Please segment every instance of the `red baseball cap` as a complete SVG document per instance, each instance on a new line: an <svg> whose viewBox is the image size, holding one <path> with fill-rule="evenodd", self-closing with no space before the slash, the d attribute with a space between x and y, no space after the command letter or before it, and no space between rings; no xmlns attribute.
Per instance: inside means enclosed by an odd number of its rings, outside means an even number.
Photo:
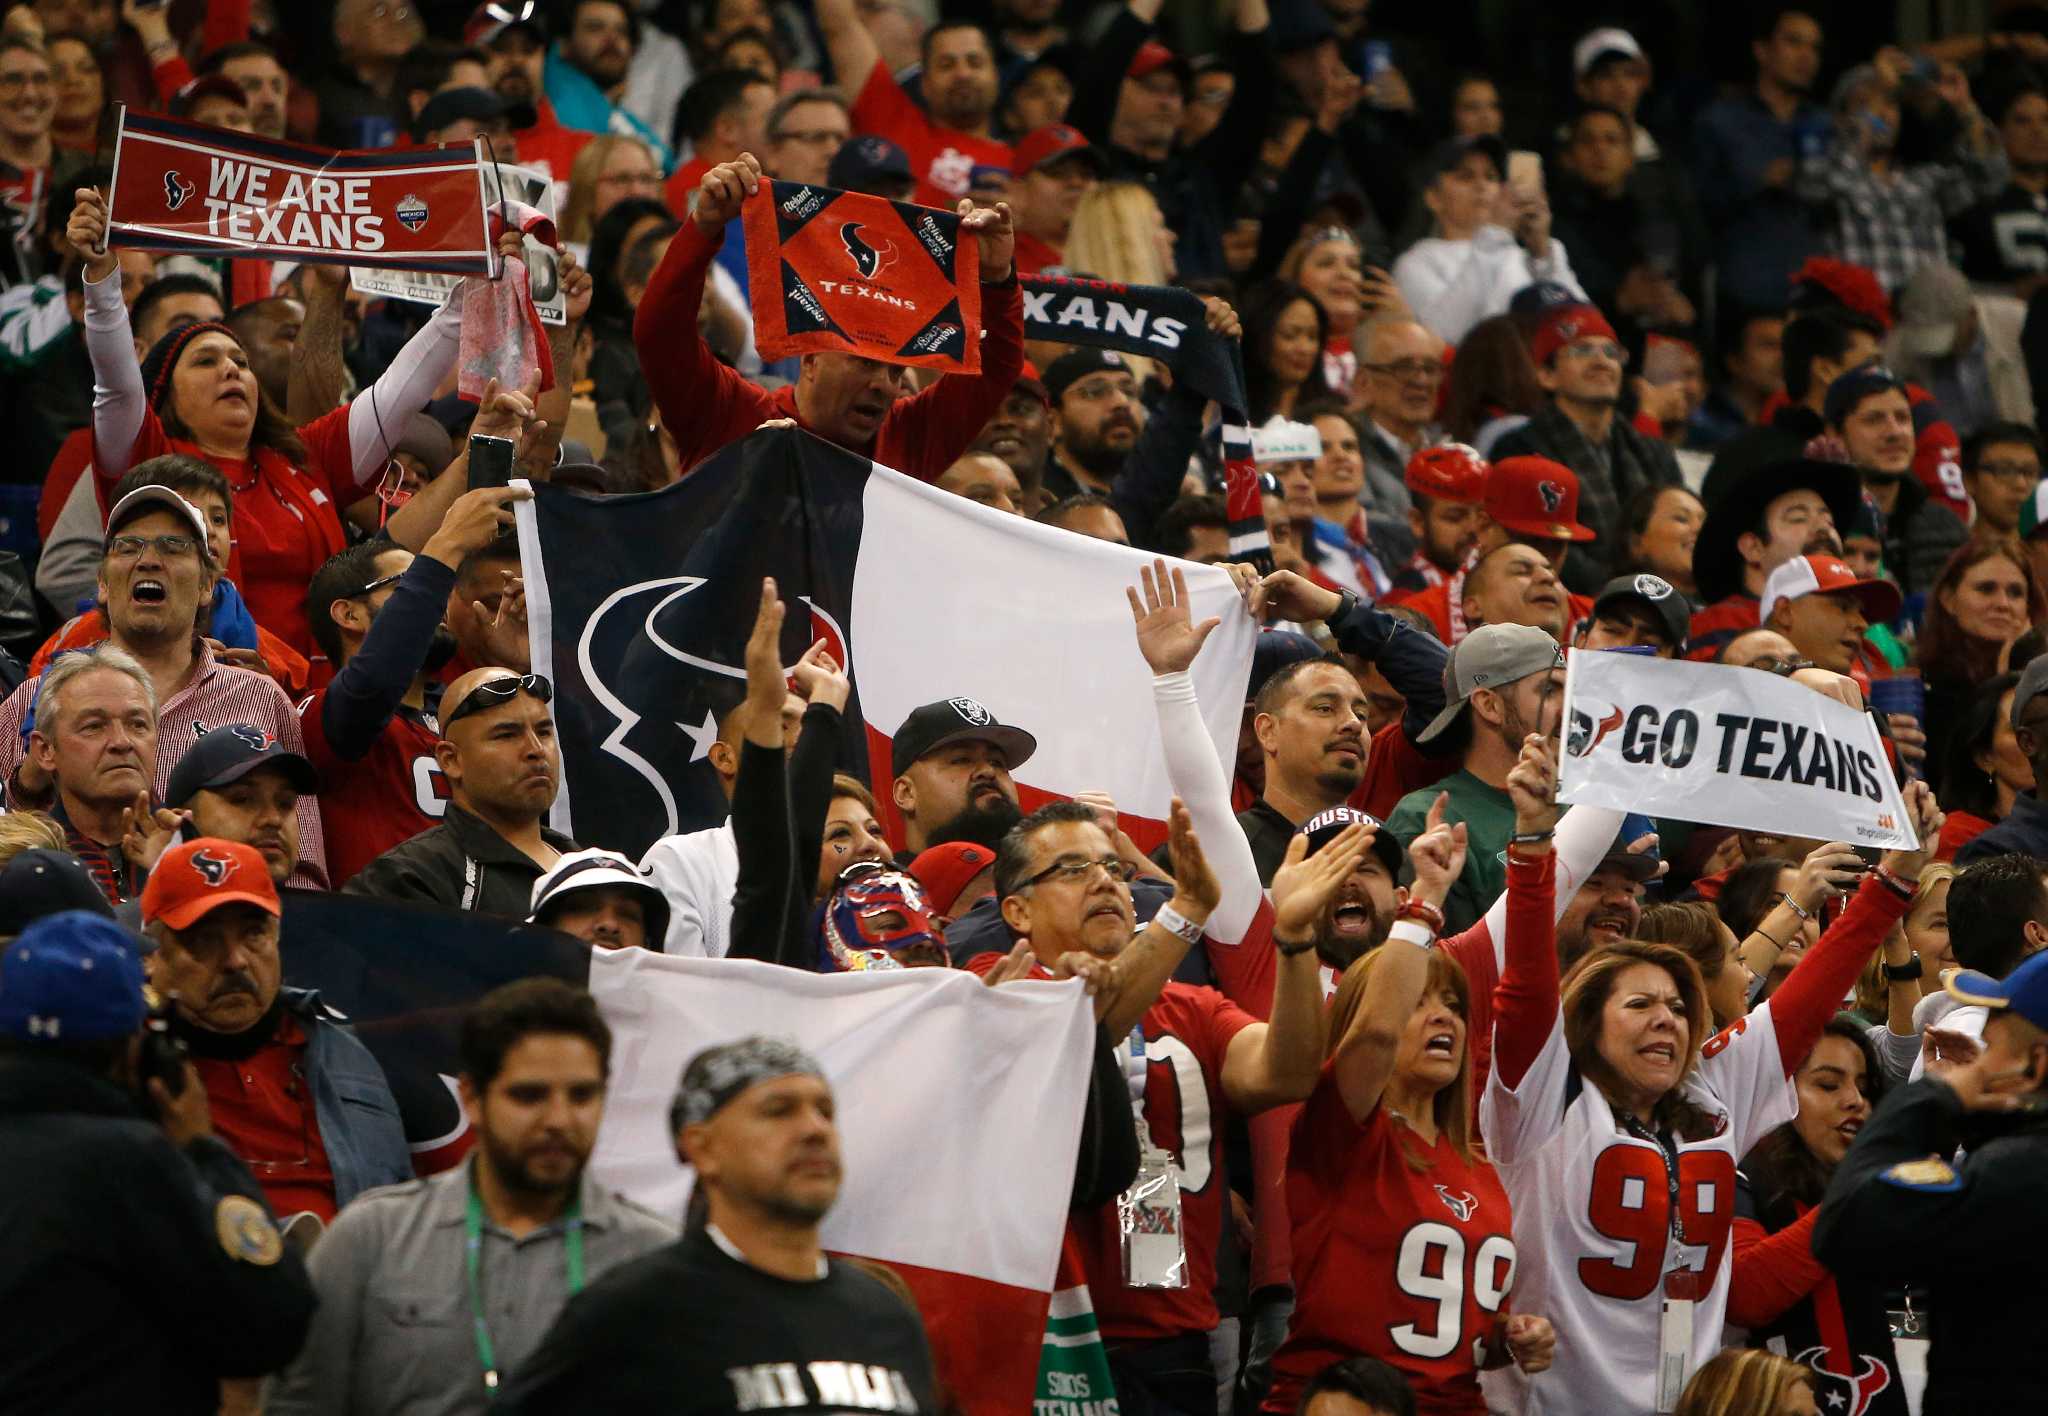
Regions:
<svg viewBox="0 0 2048 1416"><path fill-rule="evenodd" d="M951 916L965 886L994 862L995 853L980 845L966 842L952 841L927 848L910 863L909 872L923 887L934 912Z"/></svg>
<svg viewBox="0 0 2048 1416"><path fill-rule="evenodd" d="M1403 481L1410 490L1441 501L1475 505L1484 503L1489 470L1488 462L1470 445L1452 442L1424 448L1408 460Z"/></svg>
<svg viewBox="0 0 2048 1416"><path fill-rule="evenodd" d="M1025 388L1050 407L1051 399L1042 374L1031 360L1025 359L1022 364L1019 373L1013 386Z"/></svg>
<svg viewBox="0 0 2048 1416"><path fill-rule="evenodd" d="M1189 63L1158 40L1147 40L1138 50L1127 70L1127 78L1143 79L1164 68L1172 67L1184 85L1189 80L1192 71Z"/></svg>
<svg viewBox="0 0 2048 1416"><path fill-rule="evenodd" d="M1511 531L1544 539L1581 542L1595 540L1596 533L1578 522L1579 482L1575 474L1563 464L1538 456L1518 456L1495 461L1487 481L1484 508L1493 521Z"/></svg>
<svg viewBox="0 0 2048 1416"><path fill-rule="evenodd" d="M1538 366L1546 365L1560 349L1581 339L1601 336L1614 341L1617 337L1611 325L1597 308L1589 304L1568 304L1554 307L1546 314L1530 340L1532 358Z"/></svg>
<svg viewBox="0 0 2048 1416"><path fill-rule="evenodd" d="M1013 148L1013 167L1018 176L1024 175L1047 163L1068 156L1076 156L1086 159L1100 176L1107 172L1108 164L1103 156L1079 130L1061 122L1042 126L1025 135Z"/></svg>
<svg viewBox="0 0 2048 1416"><path fill-rule="evenodd" d="M1886 624L1899 614L1903 599L1900 587L1885 579L1861 579L1840 560L1829 555L1796 556L1773 570L1766 581L1759 606L1759 622L1767 624L1777 604L1815 593L1854 591L1869 624Z"/></svg>
<svg viewBox="0 0 2048 1416"><path fill-rule="evenodd" d="M145 924L161 920L174 929L186 929L215 909L230 903L248 903L276 916L282 913L279 898L263 856L251 846L218 838L203 837L168 849L150 873L139 904Z"/></svg>

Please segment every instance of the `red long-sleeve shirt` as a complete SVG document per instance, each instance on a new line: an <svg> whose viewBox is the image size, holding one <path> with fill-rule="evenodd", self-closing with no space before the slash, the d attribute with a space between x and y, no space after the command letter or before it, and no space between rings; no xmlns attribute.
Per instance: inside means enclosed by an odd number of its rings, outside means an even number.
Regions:
<svg viewBox="0 0 2048 1416"><path fill-rule="evenodd" d="M684 472L771 419L793 418L808 430L790 386L766 391L719 361L699 334L697 320L708 270L719 246L693 222L684 222L647 289L635 316L634 337L652 397L677 445ZM946 375L920 393L898 401L884 417L872 445L850 449L924 482L934 481L964 452L1014 386L1023 364L1022 300L1015 278L982 287L984 337L980 376Z"/></svg>

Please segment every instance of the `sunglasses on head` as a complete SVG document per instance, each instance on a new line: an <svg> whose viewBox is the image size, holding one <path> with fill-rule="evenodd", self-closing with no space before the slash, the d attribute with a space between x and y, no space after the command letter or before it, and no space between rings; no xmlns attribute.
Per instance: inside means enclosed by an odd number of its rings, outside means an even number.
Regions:
<svg viewBox="0 0 2048 1416"><path fill-rule="evenodd" d="M487 681L477 686L450 712L440 719L444 730L463 717L505 704L523 693L529 694L544 705L552 700L552 686L546 678L536 673Z"/></svg>

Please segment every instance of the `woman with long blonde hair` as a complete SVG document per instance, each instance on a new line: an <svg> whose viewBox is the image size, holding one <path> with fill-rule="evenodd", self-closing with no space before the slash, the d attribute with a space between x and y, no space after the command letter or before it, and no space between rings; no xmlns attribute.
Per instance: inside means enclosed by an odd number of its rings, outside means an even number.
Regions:
<svg viewBox="0 0 2048 1416"><path fill-rule="evenodd" d="M1063 253L1063 268L1074 274L1127 284L1159 286L1173 283L1176 275L1174 255L1175 238L1151 192L1139 183L1124 181L1102 182L1077 201ZM1153 361L1125 355L1142 389L1153 372Z"/></svg>
<svg viewBox="0 0 2048 1416"><path fill-rule="evenodd" d="M1483 1416L1487 1408L1476 1372L1513 1361L1530 1373L1548 1366L1556 1338L1543 1318L1509 1309L1517 1260L1507 1195L1476 1146L1471 1123L1470 986L1462 966L1435 941L1442 899L1464 865L1466 827L1444 825L1441 797L1409 850L1415 876L1412 888L1394 890L1394 921L1384 941L1349 964L1335 994L1322 1076L1293 1124L1286 1174L1296 1297L1287 1339L1276 1353L1265 1412L1292 1412L1303 1384L1334 1360L1371 1355L1401 1370L1426 1411ZM1296 835L1273 882L1275 948L1311 947L1337 892L1373 847L1376 827L1360 814L1340 830L1335 823Z"/></svg>
<svg viewBox="0 0 2048 1416"><path fill-rule="evenodd" d="M577 154L568 177L568 190L557 227L561 239L587 248L597 224L612 207L628 197L662 198L662 181L658 163L644 141L628 135L605 133L591 138Z"/></svg>
<svg viewBox="0 0 2048 1416"><path fill-rule="evenodd" d="M1940 828L1940 813L1924 783L1913 782L1905 800L1926 851L1891 851L1868 873L1840 916L1766 1002L1716 1033L1700 970L1690 955L1671 945L1630 940L1591 951L1560 985L1550 913L1511 916L1495 1010L1493 1062L1479 1116L1490 1154L1514 1205L1522 1302L1551 1316L1570 1337L1552 1368L1518 1390L1514 1410L1597 1413L1670 1410L1686 1379L1719 1349L1730 1284L1729 1252L1737 1160L1799 1109L1794 1076L1872 951L1909 908ZM1555 819L1556 745L1532 734L1506 784L1518 818L1509 861L1551 858L1550 833L1522 823Z"/></svg>

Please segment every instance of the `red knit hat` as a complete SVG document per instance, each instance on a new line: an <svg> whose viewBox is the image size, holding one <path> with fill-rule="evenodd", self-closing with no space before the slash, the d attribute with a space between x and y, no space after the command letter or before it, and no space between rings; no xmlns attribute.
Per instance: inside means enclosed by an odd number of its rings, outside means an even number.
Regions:
<svg viewBox="0 0 2048 1416"><path fill-rule="evenodd" d="M169 397L173 373L185 347L194 339L206 333L218 332L240 341L228 324L216 321L198 321L175 327L159 338L141 361L141 374L145 392L150 408L160 413Z"/></svg>

